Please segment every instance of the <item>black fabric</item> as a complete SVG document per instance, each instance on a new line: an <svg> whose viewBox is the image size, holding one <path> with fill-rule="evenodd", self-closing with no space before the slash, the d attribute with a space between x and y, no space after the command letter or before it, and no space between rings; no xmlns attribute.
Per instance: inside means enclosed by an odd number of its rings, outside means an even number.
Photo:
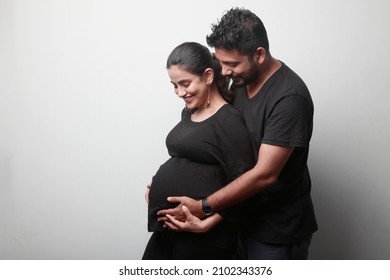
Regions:
<svg viewBox="0 0 390 280"><path fill-rule="evenodd" d="M308 253L311 242L312 235L301 240L297 241L293 243L285 244L271 244L263 243L253 239L249 238L245 240L246 243L242 245L245 247L246 251L245 259L254 260L306 260L308 257Z"/></svg>
<svg viewBox="0 0 390 280"><path fill-rule="evenodd" d="M234 255L234 246L227 248L222 248L216 247L209 243L203 234L189 233L180 233L169 231L162 232L160 231L153 233L148 243L143 255L142 260L218 260L233 259Z"/></svg>
<svg viewBox="0 0 390 280"><path fill-rule="evenodd" d="M149 203L148 210L149 214L148 225L148 231L167 231L157 219L157 212L162 209L170 208L175 206L167 201L167 196L186 196L198 199L206 197L219 189L252 167L255 161L255 154L252 148L251 138L246 128L244 121L237 111L232 106L227 104L220 108L213 116L202 122L191 122L191 112L183 110L181 121L175 126L167 136L166 143L170 158L161 166L153 178L149 196ZM236 236L235 226L224 220L211 231L201 235L209 239L209 243L221 247L230 247ZM232 221L236 218L235 211L229 209L220 214L228 221Z"/></svg>
<svg viewBox="0 0 390 280"><path fill-rule="evenodd" d="M309 149L309 142L312 134L314 106L308 89L300 77L282 62L282 67L270 77L258 93L253 98L249 99L245 88L235 88L236 94L233 105L243 114L249 131L253 138L254 148L257 152L262 143L273 145L295 147L293 152L283 169L276 183L268 187L250 200L247 214L244 220L245 234L250 237L262 242L275 243L291 243L306 237L318 229L310 194L311 188L311 182L307 165L307 161Z"/></svg>

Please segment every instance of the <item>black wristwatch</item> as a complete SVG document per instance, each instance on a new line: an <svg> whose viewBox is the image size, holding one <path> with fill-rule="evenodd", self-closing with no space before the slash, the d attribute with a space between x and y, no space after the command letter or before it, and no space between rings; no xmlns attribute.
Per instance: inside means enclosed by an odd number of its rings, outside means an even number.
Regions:
<svg viewBox="0 0 390 280"><path fill-rule="evenodd" d="M213 213L213 208L208 204L207 199L208 198L203 198L202 201L202 211L204 215L209 216L213 214L214 212Z"/></svg>

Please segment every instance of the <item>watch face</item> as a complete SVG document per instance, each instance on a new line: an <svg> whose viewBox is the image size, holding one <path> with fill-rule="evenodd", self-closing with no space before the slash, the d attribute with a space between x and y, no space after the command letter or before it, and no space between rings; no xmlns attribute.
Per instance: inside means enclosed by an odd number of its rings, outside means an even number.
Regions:
<svg viewBox="0 0 390 280"><path fill-rule="evenodd" d="M211 215L213 212L212 208L210 206L206 205L202 207L202 210L205 215Z"/></svg>
<svg viewBox="0 0 390 280"><path fill-rule="evenodd" d="M209 206L207 202L207 198L203 198L205 199L202 199L202 212L207 216L211 215L212 213L213 215L213 210L211 206Z"/></svg>

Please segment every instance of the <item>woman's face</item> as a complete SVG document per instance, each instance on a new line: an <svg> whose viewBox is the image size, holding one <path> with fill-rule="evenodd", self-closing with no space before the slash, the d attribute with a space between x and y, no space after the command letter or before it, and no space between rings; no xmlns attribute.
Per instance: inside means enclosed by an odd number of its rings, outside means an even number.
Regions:
<svg viewBox="0 0 390 280"><path fill-rule="evenodd" d="M189 72L180 68L180 66L174 65L168 69L168 74L170 78L171 82L174 86L174 89L177 96L183 99L188 109L195 109L201 107L206 107L208 96L208 87L203 77Z"/></svg>

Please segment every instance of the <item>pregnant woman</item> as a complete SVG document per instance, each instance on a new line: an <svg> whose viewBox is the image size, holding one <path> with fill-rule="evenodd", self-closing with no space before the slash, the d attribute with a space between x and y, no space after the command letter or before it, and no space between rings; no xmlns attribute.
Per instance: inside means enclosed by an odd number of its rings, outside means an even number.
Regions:
<svg viewBox="0 0 390 280"><path fill-rule="evenodd" d="M229 103L228 82L221 74L221 68L219 63L205 46L194 42L187 42L178 46L172 51L167 60L167 71L177 96L183 99L185 106L182 112L181 120L167 135L166 144L170 158L161 166L153 177L149 193L148 216L148 231L153 232L143 255L143 259L232 259L235 253L237 238L237 229L235 221L238 216L238 209L229 209L220 213L206 213L214 226L211 230L203 233L177 232L164 227L164 223L157 220L159 210L176 206L167 201L168 196L186 196L199 199L206 197L236 178L253 166L255 162L255 154L252 147L252 142L242 117Z"/></svg>

